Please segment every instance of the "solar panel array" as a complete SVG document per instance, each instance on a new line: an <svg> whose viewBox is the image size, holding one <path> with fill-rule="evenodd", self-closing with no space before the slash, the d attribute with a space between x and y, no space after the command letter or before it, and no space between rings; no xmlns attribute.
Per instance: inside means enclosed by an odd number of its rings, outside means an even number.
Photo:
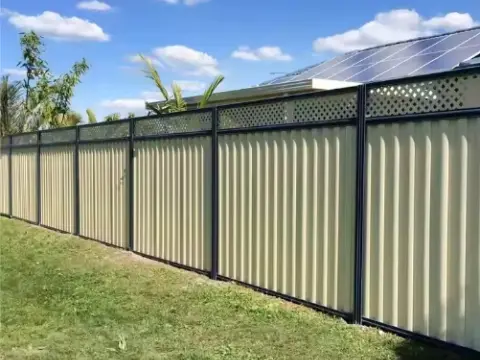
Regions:
<svg viewBox="0 0 480 360"><path fill-rule="evenodd" d="M470 29L432 37L413 40L352 52L338 56L328 61L308 67L272 80L265 82L259 85L272 85L316 78L364 83L414 75L450 70L462 62L480 54L480 27Z"/></svg>

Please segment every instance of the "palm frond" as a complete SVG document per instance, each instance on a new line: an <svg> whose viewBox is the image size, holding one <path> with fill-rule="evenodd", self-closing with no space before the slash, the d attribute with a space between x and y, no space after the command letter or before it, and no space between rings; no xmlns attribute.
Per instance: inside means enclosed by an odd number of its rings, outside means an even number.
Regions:
<svg viewBox="0 0 480 360"><path fill-rule="evenodd" d="M222 83L224 79L224 75L218 75L215 79L209 86L204 93L198 107L202 108L206 107L211 97L218 86Z"/></svg>
<svg viewBox="0 0 480 360"><path fill-rule="evenodd" d="M87 109L86 111L88 118L88 122L91 123L96 123L97 121L95 113L91 109Z"/></svg>
<svg viewBox="0 0 480 360"><path fill-rule="evenodd" d="M164 87L159 74L150 60L142 54L139 54L140 58L141 58L145 65L145 69L142 71L145 73L146 77L152 80L163 95L165 101L169 101L169 95L167 89Z"/></svg>
<svg viewBox="0 0 480 360"><path fill-rule="evenodd" d="M179 85L174 82L173 84L172 82L172 92L173 90L174 103L175 111L186 111L187 107L187 105L183 98L182 91Z"/></svg>

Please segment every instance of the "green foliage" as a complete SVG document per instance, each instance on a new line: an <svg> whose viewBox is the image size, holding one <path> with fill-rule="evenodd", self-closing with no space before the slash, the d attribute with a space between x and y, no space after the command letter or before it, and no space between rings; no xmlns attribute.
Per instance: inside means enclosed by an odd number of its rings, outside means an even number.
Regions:
<svg viewBox="0 0 480 360"><path fill-rule="evenodd" d="M70 111L65 114L58 114L52 121L52 127L65 127L78 125L82 120L82 115L76 112Z"/></svg>
<svg viewBox="0 0 480 360"><path fill-rule="evenodd" d="M28 114L30 110L30 98L31 82L42 76L46 72L48 72L48 64L40 57L44 50L44 44L41 37L32 31L27 33L21 33L20 44L22 52L22 60L16 65L23 68L26 70L26 78L23 83L25 90L25 109Z"/></svg>
<svg viewBox="0 0 480 360"><path fill-rule="evenodd" d="M95 113L91 109L87 109L86 111L88 118L88 123L96 123L97 121Z"/></svg>
<svg viewBox="0 0 480 360"><path fill-rule="evenodd" d="M127 118L132 119L130 118L135 118L136 117L135 113L131 112L129 112L127 116Z"/></svg>
<svg viewBox="0 0 480 360"><path fill-rule="evenodd" d="M118 113L111 113L113 114L108 114L110 115L105 116L104 120L107 122L116 121L121 119L121 115Z"/></svg>
<svg viewBox="0 0 480 360"><path fill-rule="evenodd" d="M22 99L23 95L22 90L22 84L19 82L10 82L8 76L3 76L1 80L0 89L0 136L3 136L23 131L24 125L24 117L22 111L22 105L23 107Z"/></svg>
<svg viewBox="0 0 480 360"><path fill-rule="evenodd" d="M149 111L155 114L159 115L167 113L186 111L188 107L183 97L181 88L175 83L172 84L173 99L170 98L168 91L163 84L159 74L150 60L140 53L139 55L145 65L144 72L146 77L154 82L155 86L158 88L164 99L160 104L156 104L146 103L146 106ZM211 97L217 88L222 82L224 79L224 75L218 75L209 86L203 95L201 100L198 105L198 108L202 108L206 107Z"/></svg>
<svg viewBox="0 0 480 360"><path fill-rule="evenodd" d="M199 108L203 108L206 107L217 87L222 83L224 79L224 75L218 75L205 91L199 104Z"/></svg>
<svg viewBox="0 0 480 360"><path fill-rule="evenodd" d="M71 98L73 97L75 88L80 82L81 77L89 70L89 66L85 58L80 61L74 63L71 70L67 73L58 78L53 85L55 95L55 102L56 112L64 114L69 111L71 103Z"/></svg>
<svg viewBox="0 0 480 360"><path fill-rule="evenodd" d="M23 86L25 90L24 115L26 120L26 127L30 130L67 126L66 124L75 124L79 118L79 114L73 115L70 108L75 88L80 82L81 78L89 69L89 65L85 59L74 63L70 71L55 78L50 71L47 62L42 58L45 47L41 37L32 31L27 33L22 33L20 43L22 50L22 60L17 65L26 69L26 78L23 82Z"/></svg>
<svg viewBox="0 0 480 360"><path fill-rule="evenodd" d="M137 256L93 242L28 225L19 221L0 217L0 243L1 325L0 358L12 360L39 360L94 359L98 360L157 359L263 360L300 359L371 360L390 359L455 360L475 358L407 340L371 328L349 325L343 320L257 293L232 283L211 281L204 276L143 260Z"/></svg>

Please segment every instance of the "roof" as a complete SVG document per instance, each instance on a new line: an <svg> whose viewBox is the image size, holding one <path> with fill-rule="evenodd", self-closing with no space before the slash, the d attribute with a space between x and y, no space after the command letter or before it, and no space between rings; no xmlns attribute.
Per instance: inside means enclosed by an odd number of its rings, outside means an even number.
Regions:
<svg viewBox="0 0 480 360"><path fill-rule="evenodd" d="M350 52L335 57L329 60L306 67L262 83L259 86L278 84L317 78L356 82L362 83L436 72L450 70L480 54L480 26L467 29L425 37L421 37Z"/></svg>
<svg viewBox="0 0 480 360"><path fill-rule="evenodd" d="M426 37L422 37L345 53L329 60L300 69L250 88L214 93L209 101L211 105L240 102L255 99L283 96L314 91L323 91L349 87L368 82L450 70L462 64L467 63L480 54L480 26L468 29ZM185 97L187 104L194 106L200 102L201 96ZM151 104L157 104L164 103L160 101Z"/></svg>

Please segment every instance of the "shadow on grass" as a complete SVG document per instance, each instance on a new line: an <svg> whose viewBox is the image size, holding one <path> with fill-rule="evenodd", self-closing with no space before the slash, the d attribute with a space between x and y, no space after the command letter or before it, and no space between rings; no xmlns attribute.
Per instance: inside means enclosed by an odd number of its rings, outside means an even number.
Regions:
<svg viewBox="0 0 480 360"><path fill-rule="evenodd" d="M436 345L423 344L417 341L407 340L400 342L395 350L398 360L437 360L458 360L462 359L469 360L479 359L480 355L476 354L472 351L455 350L434 346Z"/></svg>

